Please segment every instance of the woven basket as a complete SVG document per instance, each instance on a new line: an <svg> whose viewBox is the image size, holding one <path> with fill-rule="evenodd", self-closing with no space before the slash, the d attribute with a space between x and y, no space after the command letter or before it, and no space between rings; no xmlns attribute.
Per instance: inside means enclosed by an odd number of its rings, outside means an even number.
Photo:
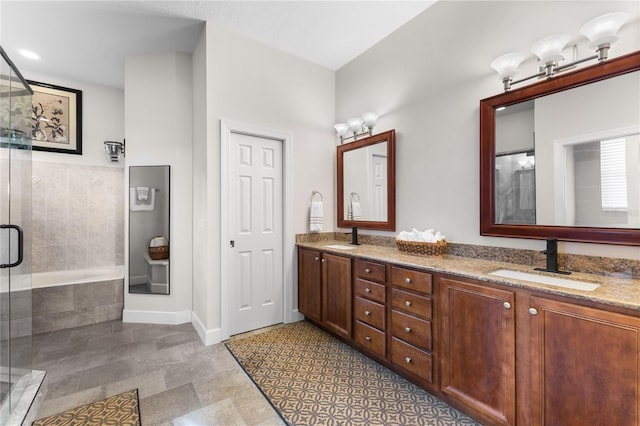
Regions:
<svg viewBox="0 0 640 426"><path fill-rule="evenodd" d="M446 240L442 240L435 243L420 242L401 240L396 239L396 243L399 250L405 252L416 254L438 256L446 254L448 246Z"/></svg>
<svg viewBox="0 0 640 426"><path fill-rule="evenodd" d="M149 247L148 249L149 257L153 260L159 260L168 259L169 255L169 246L168 245L166 246Z"/></svg>

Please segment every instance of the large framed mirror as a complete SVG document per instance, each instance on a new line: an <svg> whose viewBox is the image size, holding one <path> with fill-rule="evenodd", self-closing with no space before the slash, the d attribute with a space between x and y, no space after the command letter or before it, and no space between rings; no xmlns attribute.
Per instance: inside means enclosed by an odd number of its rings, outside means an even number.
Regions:
<svg viewBox="0 0 640 426"><path fill-rule="evenodd" d="M395 231L395 129L386 132L371 136L346 144L337 146L337 211L338 227L356 227L368 229Z"/></svg>
<svg viewBox="0 0 640 426"><path fill-rule="evenodd" d="M170 165L160 166L130 166L129 172L129 293L146 294L169 294L170 286Z"/></svg>
<svg viewBox="0 0 640 426"><path fill-rule="evenodd" d="M629 245L640 245L640 51L561 75L480 101L480 215L481 235L507 237L544 239Z"/></svg>

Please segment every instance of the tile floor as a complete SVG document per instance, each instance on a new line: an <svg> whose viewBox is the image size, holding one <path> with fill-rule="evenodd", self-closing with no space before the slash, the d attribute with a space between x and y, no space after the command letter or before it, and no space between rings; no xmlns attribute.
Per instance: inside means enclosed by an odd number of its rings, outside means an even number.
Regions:
<svg viewBox="0 0 640 426"><path fill-rule="evenodd" d="M48 371L48 392L37 417L43 417L134 388L139 390L141 416L143 426L162 425L226 425L283 425L282 420L222 344L204 346L190 324L174 326L142 324L126 324L118 320L33 336L33 369Z"/></svg>

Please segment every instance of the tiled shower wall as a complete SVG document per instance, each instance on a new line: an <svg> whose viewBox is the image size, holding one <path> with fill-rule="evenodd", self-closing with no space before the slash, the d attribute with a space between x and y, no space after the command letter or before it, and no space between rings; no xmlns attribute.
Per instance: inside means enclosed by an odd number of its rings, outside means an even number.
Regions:
<svg viewBox="0 0 640 426"><path fill-rule="evenodd" d="M33 252L32 271L37 272L82 269L105 266L120 265L124 264L124 168L38 162L34 161L32 166Z"/></svg>

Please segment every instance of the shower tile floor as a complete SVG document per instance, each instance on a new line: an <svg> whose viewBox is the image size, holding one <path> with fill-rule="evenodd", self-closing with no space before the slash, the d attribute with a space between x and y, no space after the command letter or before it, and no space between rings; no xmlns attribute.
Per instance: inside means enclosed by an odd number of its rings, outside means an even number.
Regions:
<svg viewBox="0 0 640 426"><path fill-rule="evenodd" d="M190 324L172 326L166 325L132 324L113 321L41 334L33 335L33 369L48 371L48 392L37 417L44 417L134 388L139 390L141 416L143 425L283 425L282 420L222 344L204 346Z"/></svg>

